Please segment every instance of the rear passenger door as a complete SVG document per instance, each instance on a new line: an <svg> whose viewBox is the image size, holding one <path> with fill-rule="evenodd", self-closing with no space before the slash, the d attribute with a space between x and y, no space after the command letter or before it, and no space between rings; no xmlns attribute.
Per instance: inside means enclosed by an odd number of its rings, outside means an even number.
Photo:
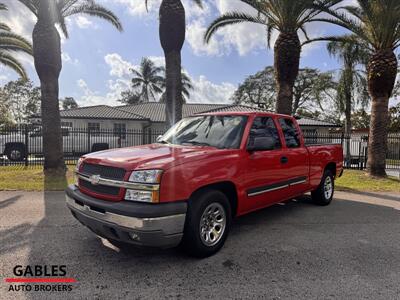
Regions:
<svg viewBox="0 0 400 300"><path fill-rule="evenodd" d="M304 146L301 137L300 130L291 118L277 118L282 131L284 139L284 145L282 149L281 164L286 171L288 183L289 181L288 195L292 196L296 196L303 193L307 190L309 183L309 158L308 151Z"/></svg>

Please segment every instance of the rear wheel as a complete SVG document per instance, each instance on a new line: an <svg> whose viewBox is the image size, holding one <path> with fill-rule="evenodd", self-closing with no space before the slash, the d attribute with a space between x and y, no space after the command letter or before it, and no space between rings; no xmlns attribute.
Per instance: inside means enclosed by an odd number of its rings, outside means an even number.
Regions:
<svg viewBox="0 0 400 300"><path fill-rule="evenodd" d="M11 145L7 150L7 155L6 153L7 158L11 161L23 161L25 157L26 153L25 152L25 147L22 145Z"/></svg>
<svg viewBox="0 0 400 300"><path fill-rule="evenodd" d="M312 199L316 204L324 206L330 204L333 198L334 190L334 177L331 171L329 170L325 170L320 184L316 190L315 190L311 193L312 197Z"/></svg>
<svg viewBox="0 0 400 300"><path fill-rule="evenodd" d="M191 255L199 257L206 257L214 254L221 249L224 244L228 234L232 217L230 204L225 194L216 190L206 190L192 198L189 202L183 240L183 245L186 251Z"/></svg>

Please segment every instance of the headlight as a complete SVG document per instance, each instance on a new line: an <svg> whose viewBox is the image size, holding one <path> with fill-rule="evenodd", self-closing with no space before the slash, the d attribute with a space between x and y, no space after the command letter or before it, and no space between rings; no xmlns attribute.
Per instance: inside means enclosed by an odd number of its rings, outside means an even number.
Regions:
<svg viewBox="0 0 400 300"><path fill-rule="evenodd" d="M145 183L149 184L160 183L161 179L162 170L144 170L140 171L133 171L129 178L130 183L131 182L140 183Z"/></svg>

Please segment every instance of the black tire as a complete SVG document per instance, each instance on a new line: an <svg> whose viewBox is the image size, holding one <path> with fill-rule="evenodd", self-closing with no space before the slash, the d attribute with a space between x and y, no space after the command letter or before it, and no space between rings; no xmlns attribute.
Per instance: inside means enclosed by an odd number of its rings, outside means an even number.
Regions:
<svg viewBox="0 0 400 300"><path fill-rule="evenodd" d="M200 192L193 196L189 201L182 244L183 247L188 254L197 257L207 257L212 255L219 251L223 246L228 235L232 218L231 207L228 199L226 195L220 191L207 189ZM218 214L219 210L221 210L220 215L216 215L214 222L214 228L218 234L218 226L217 217L220 222L225 215L225 226L220 225L219 229L221 233L214 241L215 244L211 244L211 239L208 246L205 240L207 235L206 233L201 236L200 224L203 214L213 211ZM217 237L212 232L208 237Z"/></svg>
<svg viewBox="0 0 400 300"><path fill-rule="evenodd" d="M91 152L96 152L100 151L107 150L109 149L109 145L106 143L96 143L92 145Z"/></svg>
<svg viewBox="0 0 400 300"><path fill-rule="evenodd" d="M329 170L325 170L320 184L316 190L314 190L311 194L313 202L318 205L325 206L330 204L333 198L334 192L334 177L331 171ZM329 192L329 193L325 191L325 187L330 181L331 187L331 192Z"/></svg>
<svg viewBox="0 0 400 300"><path fill-rule="evenodd" d="M25 146L21 144L12 144L14 145L9 145L7 148L6 155L8 159L9 160L15 162L19 162L24 160L26 156L26 153Z"/></svg>

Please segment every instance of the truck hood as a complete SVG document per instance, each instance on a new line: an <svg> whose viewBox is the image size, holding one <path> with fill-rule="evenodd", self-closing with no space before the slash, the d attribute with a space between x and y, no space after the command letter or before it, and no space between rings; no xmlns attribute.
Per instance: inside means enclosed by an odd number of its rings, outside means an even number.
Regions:
<svg viewBox="0 0 400 300"><path fill-rule="evenodd" d="M108 150L89 154L84 156L85 162L123 168L127 170L142 169L167 169L173 166L192 161L206 158L222 151L232 151L230 150L223 150L211 147L187 146L168 145L158 144L152 144L148 145Z"/></svg>

